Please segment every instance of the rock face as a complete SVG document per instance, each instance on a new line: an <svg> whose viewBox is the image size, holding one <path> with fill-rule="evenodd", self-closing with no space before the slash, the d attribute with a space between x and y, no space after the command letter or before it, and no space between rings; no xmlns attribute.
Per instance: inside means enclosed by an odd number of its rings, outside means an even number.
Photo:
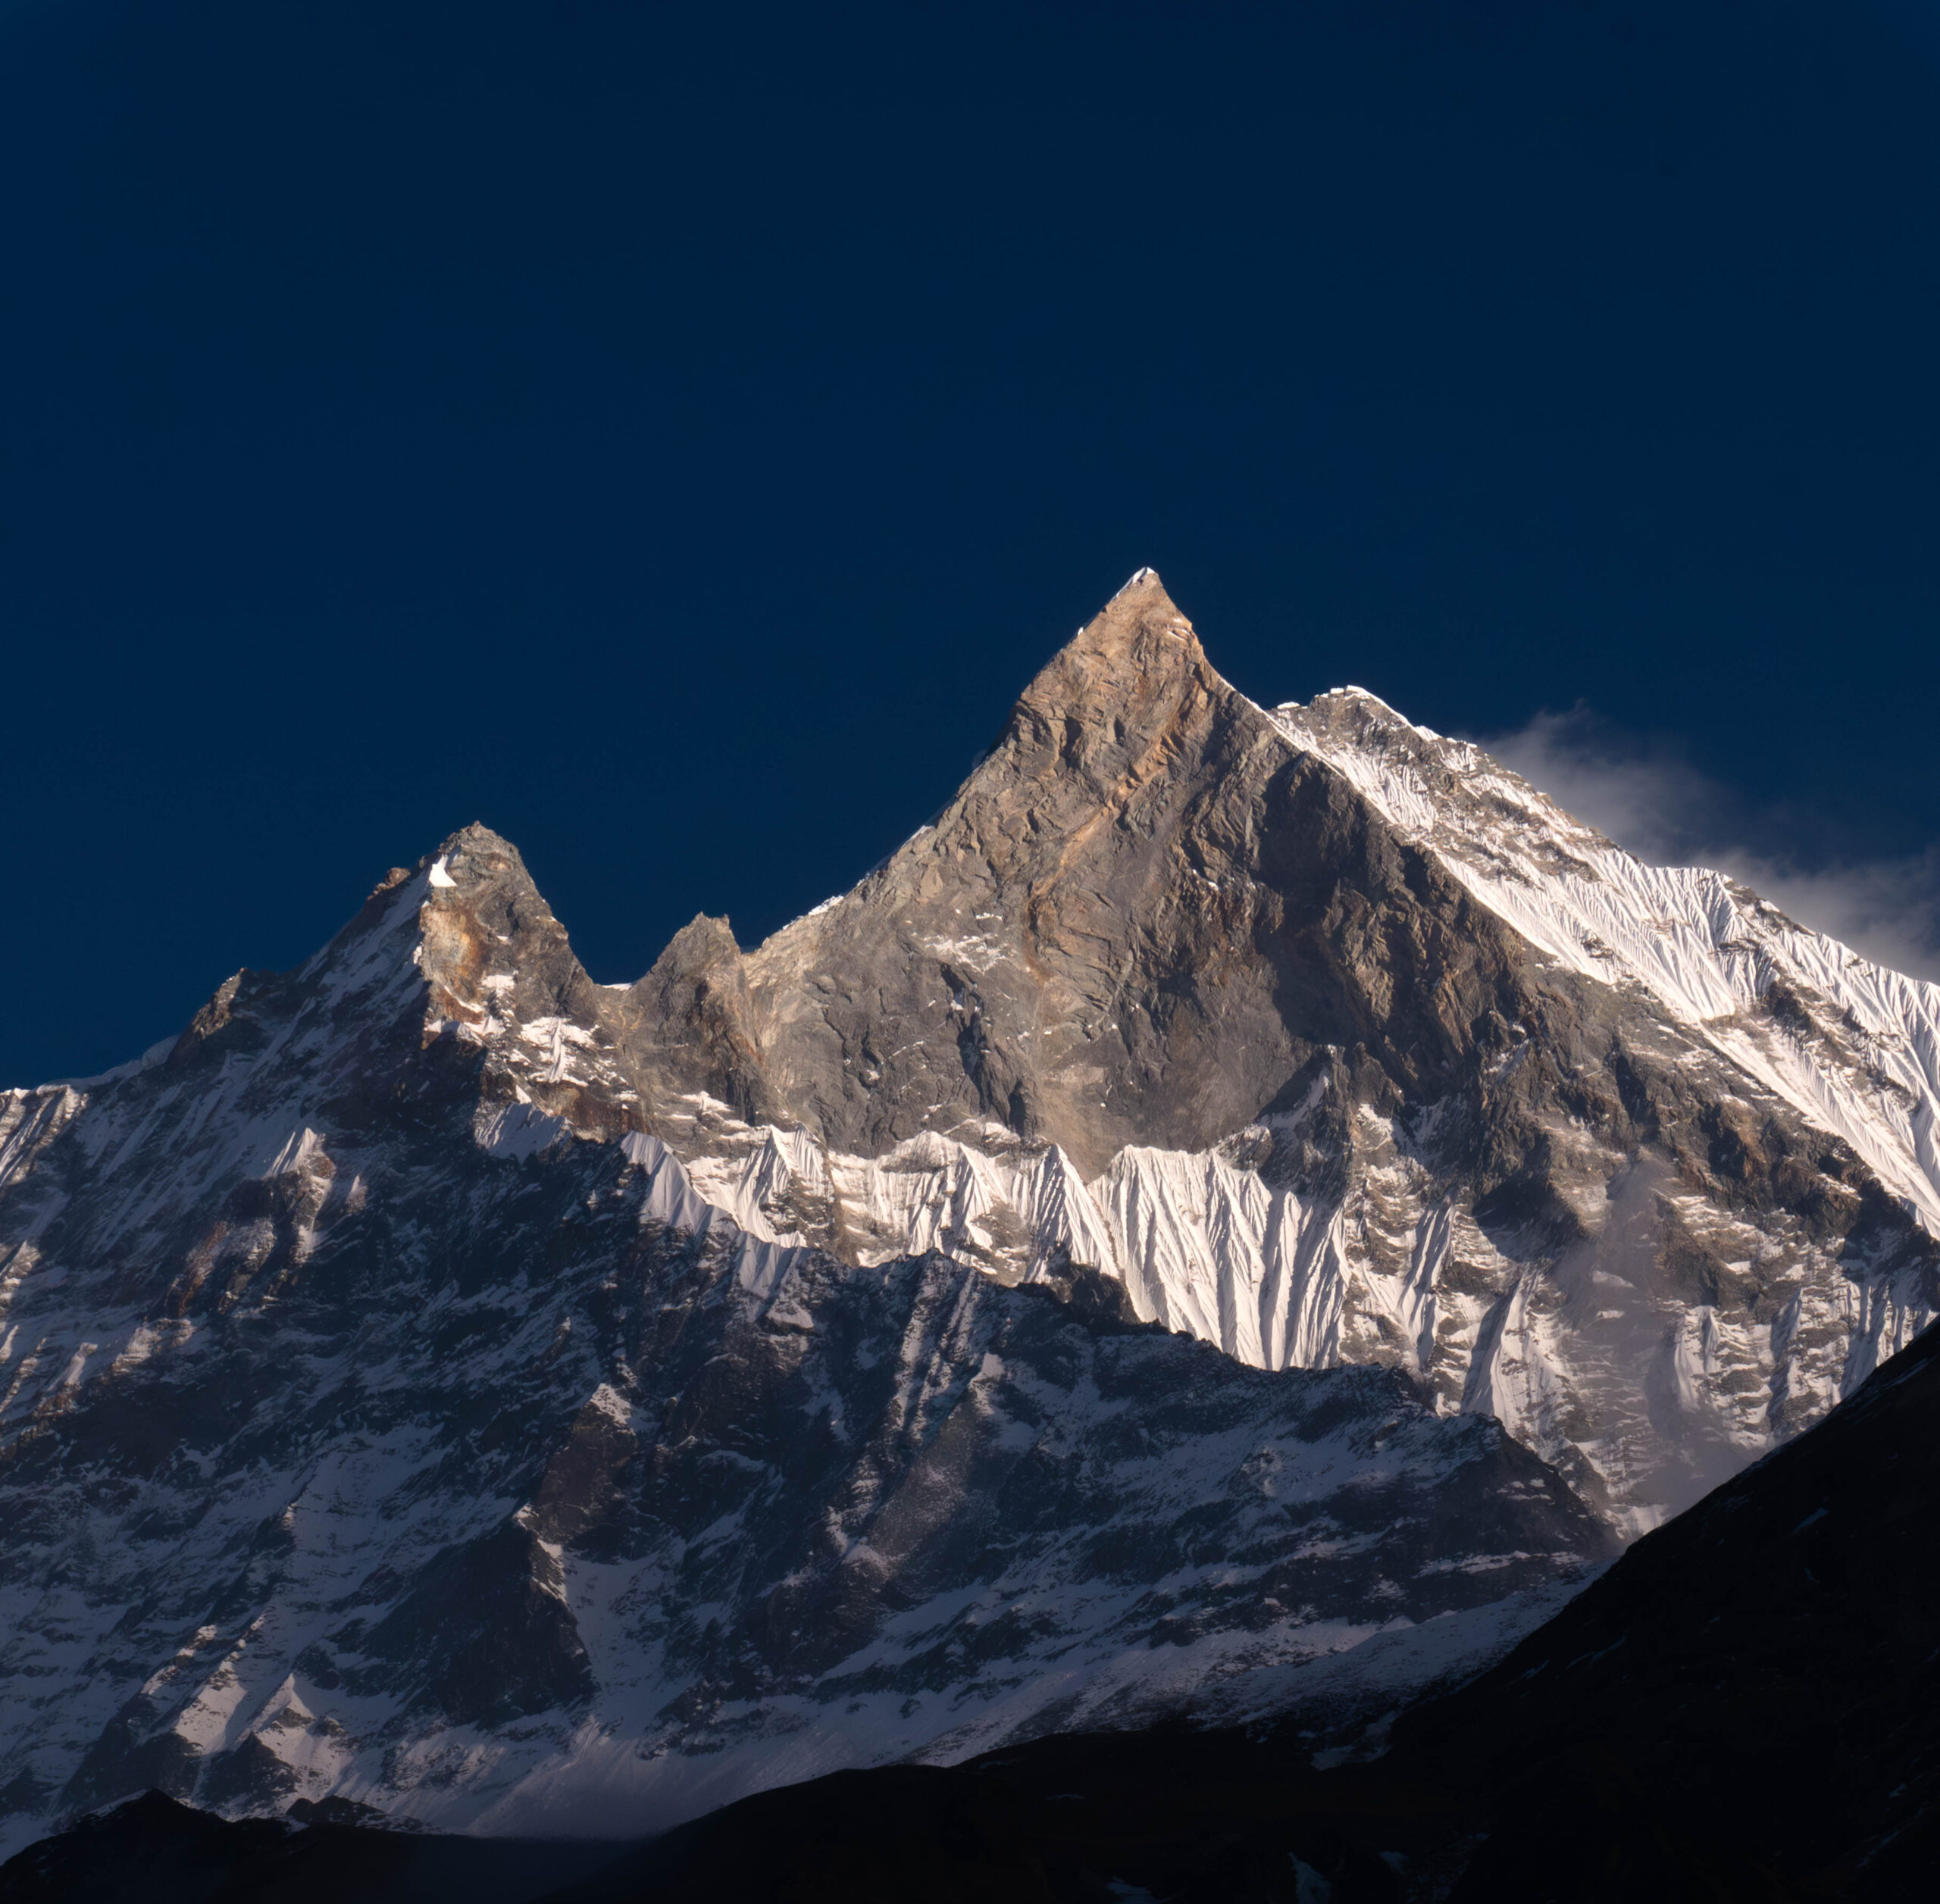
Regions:
<svg viewBox="0 0 1940 1904"><path fill-rule="evenodd" d="M17 1843L61 1814L151 1785L237 1813L336 1795L407 1815L501 1831L594 1828L611 1802L643 1831L766 1783L900 1755L947 1758L1053 1727L1308 1707L1338 1718L1492 1658L1615 1546L1813 1418L1925 1322L1935 1299L1936 992L1869 967L1711 875L1642 868L1487 760L1351 692L1268 713L1225 684L1148 571L1041 673L951 806L859 886L744 956L724 921L696 919L634 986L593 985L508 844L477 827L383 882L343 933L298 971L227 980L179 1040L101 1079L0 1096L0 1799Z"/></svg>

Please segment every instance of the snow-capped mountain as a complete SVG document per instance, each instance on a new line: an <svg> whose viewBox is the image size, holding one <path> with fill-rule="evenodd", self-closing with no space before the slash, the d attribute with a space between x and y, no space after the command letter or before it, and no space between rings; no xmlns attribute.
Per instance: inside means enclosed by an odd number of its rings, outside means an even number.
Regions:
<svg viewBox="0 0 1940 1904"><path fill-rule="evenodd" d="M1144 571L1039 675L951 805L859 885L744 955L723 921L697 918L634 986L594 985L509 844L477 827L384 881L340 937L298 971L230 979L180 1038L105 1077L0 1096L0 1824L17 1843L64 1812L151 1784L234 1810L338 1793L431 1821L491 1830L651 1828L762 1784L893 1755L950 1756L1056 1727L1382 1702L1494 1657L1614 1547L1816 1417L1926 1322L1935 1298L1940 993L1868 966L1713 875L1644 868L1469 746L1433 736L1353 690L1266 711L1222 680L1153 575Z"/></svg>
<svg viewBox="0 0 1940 1904"><path fill-rule="evenodd" d="M1541 1618L1613 1545L1563 1480L1486 1418L1442 1419L1392 1370L1272 1375L1134 1319L1108 1278L1065 1263L1050 1288L1018 1289L934 1251L871 1265L754 1236L702 1196L650 1121L613 1005L584 975L509 846L475 827L382 886L336 942L296 973L231 979L176 1043L107 1077L8 1097L0 1158L0 1803L14 1845L76 1809L154 1786L231 1812L335 1794L436 1823L491 1831L643 1831L791 1776L915 1752L949 1757L1044 1727L1328 1700L1347 1710L1486 1661Z"/></svg>
<svg viewBox="0 0 1940 1904"><path fill-rule="evenodd" d="M1045 668L950 807L866 880L742 958L722 922L696 920L627 1001L627 1041L656 1118L704 1192L756 1235L815 1241L862 1263L929 1246L1025 1281L1069 1258L1119 1281L1135 1311L1266 1368L1386 1362L1424 1377L1442 1410L1492 1413L1628 1530L1653 1524L1831 1405L1932 1315L1940 1227L1940 993L1801 929L1719 874L1643 866L1471 746L1419 730L1358 689L1263 711L1212 671L1190 625L1144 571Z"/></svg>

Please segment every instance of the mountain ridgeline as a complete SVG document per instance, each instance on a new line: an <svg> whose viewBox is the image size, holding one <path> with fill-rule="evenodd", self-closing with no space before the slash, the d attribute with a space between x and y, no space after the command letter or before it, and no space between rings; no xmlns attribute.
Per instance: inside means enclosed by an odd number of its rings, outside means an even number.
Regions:
<svg viewBox="0 0 1940 1904"><path fill-rule="evenodd" d="M1940 990L1873 967L1714 874L1643 867L1471 746L1428 733L1356 689L1267 711L1227 685L1149 570L1046 666L950 805L858 886L744 954L724 920L696 918L634 985L593 983L509 843L474 825L384 880L336 940L293 973L236 974L177 1038L106 1077L0 1096L0 1831L17 1846L66 1816L151 1787L234 1815L338 1798L446 1827L525 1835L660 1827L768 1784L896 1758L950 1761L1050 1732L1274 1715L1324 1741L1499 1658L1619 1549L1822 1415L1926 1324L1940 1265Z"/></svg>

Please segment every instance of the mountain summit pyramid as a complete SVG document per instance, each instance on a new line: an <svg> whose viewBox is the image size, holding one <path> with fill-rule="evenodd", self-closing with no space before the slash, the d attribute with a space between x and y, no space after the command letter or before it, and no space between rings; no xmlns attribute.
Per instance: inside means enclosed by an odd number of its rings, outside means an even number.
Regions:
<svg viewBox="0 0 1940 1904"><path fill-rule="evenodd" d="M1222 680L1153 573L1144 570L1035 677L952 803L856 886L744 953L723 920L696 918L634 985L593 984L509 843L474 825L383 880L345 930L297 971L227 980L180 1036L106 1077L0 1095L0 1827L21 1843L57 1818L151 1785L235 1812L331 1796L485 1831L594 1829L618 1798L643 1831L775 1781L899 1755L949 1759L1044 1730L1300 1711L1339 1727L1500 1654L1614 1549L1821 1415L1929 1319L1940 1258L1940 990L1872 966L1713 873L1644 867L1469 745L1429 733L1358 689L1266 710Z"/></svg>
<svg viewBox="0 0 1940 1904"><path fill-rule="evenodd" d="M1933 1131L1940 996L1799 928L1719 875L1643 867L1471 746L1419 730L1357 689L1266 711L1221 680L1154 573L1144 570L1039 674L950 806L861 884L737 959L724 930L709 936L706 1002L654 976L630 1038L656 1124L743 1222L866 1261L922 1241L1003 1274L1039 1279L1074 1261L1112 1277L1133 1308L1265 1367L1388 1362L1425 1378L1441 1406L1495 1413L1627 1527L1648 1526L1826 1407L1932 1314L1940 1191Z"/></svg>
<svg viewBox="0 0 1940 1904"><path fill-rule="evenodd" d="M976 1133L985 1123L1059 1146L1088 1178L1131 1144L1198 1151L1303 1098L1322 1055L1372 1046L1389 1070L1416 1090L1439 1084L1491 1011L1510 1022L1522 1004L1513 965L1458 885L1403 846L1325 762L1292 749L1279 727L1212 671L1191 627L1145 570L1029 685L997 743L947 808L853 893L786 928L745 961L750 1068L743 1081L831 1147L873 1154L925 1130ZM670 1066L668 1090L695 1086Z"/></svg>

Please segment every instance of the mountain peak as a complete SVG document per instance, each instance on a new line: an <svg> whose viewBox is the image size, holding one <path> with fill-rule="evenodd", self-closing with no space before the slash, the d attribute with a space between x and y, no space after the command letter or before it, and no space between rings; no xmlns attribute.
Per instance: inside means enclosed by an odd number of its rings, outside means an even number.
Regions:
<svg viewBox="0 0 1940 1904"><path fill-rule="evenodd" d="M420 864L430 867L432 885L442 888L452 883L454 867L468 869L495 882L508 879L530 887L533 883L515 846L482 823L474 821L448 836Z"/></svg>
<svg viewBox="0 0 1940 1904"><path fill-rule="evenodd" d="M1209 664L1192 624L1173 602L1154 570L1140 570L1038 673L1019 698L988 770L1006 779L1022 768L1028 780L1070 774L1087 801L1122 783L1128 772L1141 779L1175 749L1181 724L1194 724L1194 713L1231 692Z"/></svg>
<svg viewBox="0 0 1940 1904"><path fill-rule="evenodd" d="M1165 595L1163 584L1156 570L1149 566L1143 566L1134 572L1113 597L1113 600L1137 591L1155 592L1162 596Z"/></svg>
<svg viewBox="0 0 1940 1904"><path fill-rule="evenodd" d="M649 972L627 993L622 1009L627 1054L652 1097L659 1100L697 1091L722 1102L751 1122L772 1121L780 1113L763 1072L743 957L728 919L702 914L677 933Z"/></svg>
<svg viewBox="0 0 1940 1904"><path fill-rule="evenodd" d="M1203 661L1203 655L1191 624L1169 595L1156 570L1146 567L1136 571L1040 674L1039 680L1062 661L1115 661L1134 658L1148 664L1168 659L1174 664Z"/></svg>

